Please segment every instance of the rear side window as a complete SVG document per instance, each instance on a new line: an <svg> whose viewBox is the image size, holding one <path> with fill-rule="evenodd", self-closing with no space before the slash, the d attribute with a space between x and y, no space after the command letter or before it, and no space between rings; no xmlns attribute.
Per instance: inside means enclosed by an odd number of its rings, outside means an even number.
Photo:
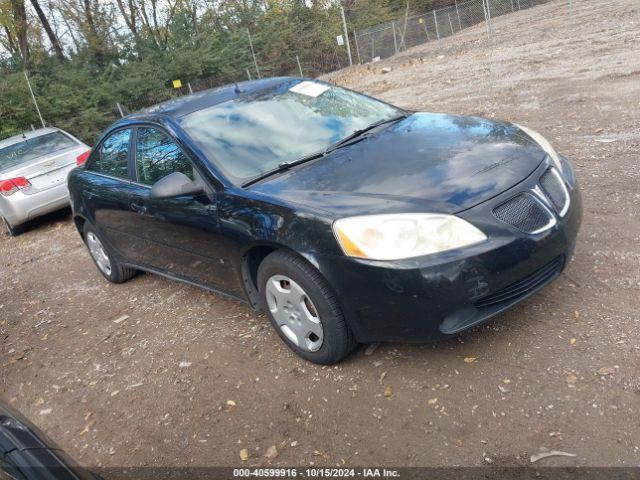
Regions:
<svg viewBox="0 0 640 480"><path fill-rule="evenodd" d="M43 135L26 139L20 142L0 149L0 171L19 165L56 152L78 146L79 144L68 136L60 132L53 132Z"/></svg>
<svg viewBox="0 0 640 480"><path fill-rule="evenodd" d="M131 133L131 129L126 129L115 132L104 141L100 147L97 155L92 161L89 170L122 179L129 179L128 163Z"/></svg>
<svg viewBox="0 0 640 480"><path fill-rule="evenodd" d="M155 182L168 175L175 172L181 172L193 180L194 176L193 167L190 161L174 141L166 134L154 128L138 128L136 139L136 167L138 182L147 185L153 185Z"/></svg>

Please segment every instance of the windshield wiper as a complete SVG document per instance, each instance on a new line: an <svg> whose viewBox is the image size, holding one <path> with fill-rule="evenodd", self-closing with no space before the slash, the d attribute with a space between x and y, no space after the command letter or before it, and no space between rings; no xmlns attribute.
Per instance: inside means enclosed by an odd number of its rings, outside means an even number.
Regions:
<svg viewBox="0 0 640 480"><path fill-rule="evenodd" d="M357 130L321 151L307 155L293 161L280 163L278 166L259 175L243 183L241 186L246 187L258 182L275 174L280 173L300 164L320 158L360 137L365 133L375 128L385 124L394 122L408 117L411 114L405 113L393 117L384 119Z"/></svg>
<svg viewBox="0 0 640 480"><path fill-rule="evenodd" d="M350 143L354 140L360 137L364 134L382 125L389 123L395 122L402 119L406 118L410 115L408 113L404 113L393 117L384 119L377 122L371 124L361 129L356 130L347 136L335 143L326 148L324 152L326 154L331 152L337 149Z"/></svg>
<svg viewBox="0 0 640 480"><path fill-rule="evenodd" d="M257 182L273 175L287 170L297 165L319 158L325 155L327 151L323 150L323 151L316 152L302 157L293 161L287 162L283 162L273 169L267 171L245 182L240 186L245 187L252 185Z"/></svg>

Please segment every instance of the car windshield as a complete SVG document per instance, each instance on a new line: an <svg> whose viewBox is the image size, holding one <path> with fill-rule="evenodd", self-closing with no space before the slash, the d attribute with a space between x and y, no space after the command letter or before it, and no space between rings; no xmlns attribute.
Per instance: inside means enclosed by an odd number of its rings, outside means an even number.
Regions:
<svg viewBox="0 0 640 480"><path fill-rule="evenodd" d="M356 131L378 122L399 116L404 112L392 106L363 95L338 87L316 81L301 81L282 85L272 90L254 95L242 95L237 99L226 102L188 114L180 119L181 126L211 160L234 182L242 183L272 170L285 163L292 162L325 149Z"/></svg>
<svg viewBox="0 0 640 480"><path fill-rule="evenodd" d="M53 132L42 135L36 137L28 138L22 141L5 147L0 149L0 171L28 162L42 156L47 155L62 150L77 146L76 142L68 136L60 132Z"/></svg>

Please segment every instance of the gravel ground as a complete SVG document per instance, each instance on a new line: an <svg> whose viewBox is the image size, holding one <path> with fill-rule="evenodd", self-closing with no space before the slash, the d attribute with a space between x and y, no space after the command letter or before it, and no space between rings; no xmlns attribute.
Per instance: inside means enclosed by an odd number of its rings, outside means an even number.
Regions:
<svg viewBox="0 0 640 480"><path fill-rule="evenodd" d="M331 80L413 109L472 114L515 121L538 129L575 162L584 197L584 220L575 258L562 277L537 295L485 325L452 340L434 345L381 344L368 356L362 347L337 367L319 367L300 360L285 347L263 317L255 316L246 305L152 275L141 275L124 285L110 285L99 276L66 211L43 219L21 237L0 236L1 396L35 421L78 461L86 466L341 465L527 465L531 455L549 448L577 455L540 460L539 465L636 465L640 463L640 203L638 155L640 144L640 14L637 0L575 2L575 23L568 22L565 2L555 2L494 20L497 35L488 42L481 25L436 44L417 47L390 60L336 73ZM276 458L264 456L270 446L277 446ZM249 460L240 461L240 449L248 450Z"/></svg>

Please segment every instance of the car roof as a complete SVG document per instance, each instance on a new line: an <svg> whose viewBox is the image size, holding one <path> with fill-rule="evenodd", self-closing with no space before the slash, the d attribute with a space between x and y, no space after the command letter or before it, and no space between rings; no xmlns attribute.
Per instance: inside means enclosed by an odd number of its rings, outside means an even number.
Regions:
<svg viewBox="0 0 640 480"><path fill-rule="evenodd" d="M169 100L144 109L127 116L123 120L147 120L159 117L159 115L175 119L196 111L229 101L238 98L242 95L258 93L264 90L275 88L281 85L301 80L301 77L274 77L257 80L246 81L206 90Z"/></svg>
<svg viewBox="0 0 640 480"><path fill-rule="evenodd" d="M26 130L22 133L12 136L0 141L0 149L22 142L25 140L41 136L47 134L60 131L59 129L52 127L47 127L34 130Z"/></svg>

